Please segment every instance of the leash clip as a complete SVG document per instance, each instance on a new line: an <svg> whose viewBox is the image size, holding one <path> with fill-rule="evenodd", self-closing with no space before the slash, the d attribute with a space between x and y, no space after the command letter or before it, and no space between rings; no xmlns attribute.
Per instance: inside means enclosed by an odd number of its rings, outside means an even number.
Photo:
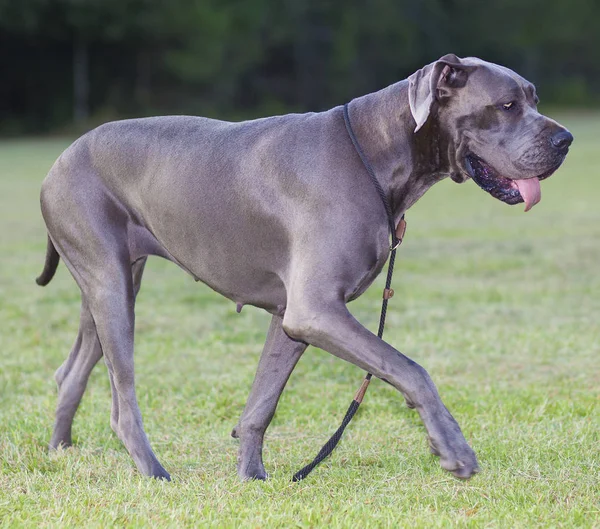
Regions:
<svg viewBox="0 0 600 529"><path fill-rule="evenodd" d="M394 245L393 241L391 247L390 245L390 250L396 250L400 246L403 241L404 236L406 231L407 224L403 215L396 228L395 233L395 238L397 242Z"/></svg>

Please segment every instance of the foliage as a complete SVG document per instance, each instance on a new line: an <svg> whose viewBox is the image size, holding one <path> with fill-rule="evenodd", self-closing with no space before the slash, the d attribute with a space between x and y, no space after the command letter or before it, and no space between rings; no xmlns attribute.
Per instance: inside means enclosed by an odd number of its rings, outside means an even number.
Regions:
<svg viewBox="0 0 600 529"><path fill-rule="evenodd" d="M238 118L292 110L304 111L324 109L403 78L421 66L449 52L463 56L474 55L508 65L539 84L543 99L564 105L591 104L600 101L600 3L594 0L548 0L481 2L477 0L305 0L301 2L261 0L0 0L0 61L5 81L0 87L0 133L39 132L71 124L75 105L86 105L79 114L94 114L96 122L118 117L165 113L189 113ZM73 73L83 59L83 70Z"/></svg>
<svg viewBox="0 0 600 529"><path fill-rule="evenodd" d="M543 99L564 105L597 103L600 99L600 4L595 0L547 0L482 2L478 0L311 0L297 1L250 0L0 0L0 61L5 81L0 87L0 131L7 133L44 131L72 123L74 100L73 71L84 52L90 67L75 75L77 83L86 82L81 103L101 122L111 117L167 113L191 113L225 117L246 117L291 110L320 110L402 79L416 69L450 51L462 56L474 55L508 65L539 84Z"/></svg>

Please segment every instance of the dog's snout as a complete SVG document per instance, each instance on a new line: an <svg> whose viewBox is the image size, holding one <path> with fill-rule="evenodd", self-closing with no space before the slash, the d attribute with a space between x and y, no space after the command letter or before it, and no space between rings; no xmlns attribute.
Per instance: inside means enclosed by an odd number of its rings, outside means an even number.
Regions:
<svg viewBox="0 0 600 529"><path fill-rule="evenodd" d="M570 146L574 139L571 133L567 130L563 129L556 133L551 137L551 142L554 147L560 150L566 150Z"/></svg>

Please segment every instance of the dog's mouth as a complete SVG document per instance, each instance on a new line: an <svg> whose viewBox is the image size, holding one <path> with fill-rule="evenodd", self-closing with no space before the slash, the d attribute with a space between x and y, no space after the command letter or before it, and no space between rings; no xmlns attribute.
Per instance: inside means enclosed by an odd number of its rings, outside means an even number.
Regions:
<svg viewBox="0 0 600 529"><path fill-rule="evenodd" d="M489 193L496 198L508 204L513 205L518 203L525 202L525 211L528 211L541 200L541 192L540 181L550 176L558 168L556 167L538 176L524 179L512 179L501 176L488 164L484 160L469 152L465 158L465 163L468 174L478 186Z"/></svg>

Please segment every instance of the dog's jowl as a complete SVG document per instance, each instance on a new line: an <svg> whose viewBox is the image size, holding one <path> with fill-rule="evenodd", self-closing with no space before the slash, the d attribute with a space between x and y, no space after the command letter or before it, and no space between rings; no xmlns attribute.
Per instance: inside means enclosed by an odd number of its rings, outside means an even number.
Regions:
<svg viewBox="0 0 600 529"><path fill-rule="evenodd" d="M104 356L112 389L111 425L144 475L170 479L154 453L145 434L134 388L134 306L148 255L166 258L237 304L261 307L273 316L247 405L233 433L240 441L237 473L243 479L267 477L262 460L263 438L287 379L309 343L389 381L414 406L424 422L432 451L440 457L441 467L464 479L479 471L476 457L424 369L364 328L348 311L345 304L363 293L382 269L389 253L388 222L382 203L345 129L342 106L321 113L293 114L235 123L182 115L110 122L82 136L59 157L42 185L41 205L48 232L47 264L37 282L45 286L52 278L61 257L81 289L82 299L79 333L69 356L56 373L59 390L56 419L50 447L69 446L73 419L93 366ZM541 182L561 166L573 138L563 126L538 113L535 86L509 69L477 59L446 55L400 82L349 102L349 114L355 134L392 208L396 222L435 183L449 176L458 183L470 179L494 197L509 204L524 202L526 211L541 200Z"/></svg>

